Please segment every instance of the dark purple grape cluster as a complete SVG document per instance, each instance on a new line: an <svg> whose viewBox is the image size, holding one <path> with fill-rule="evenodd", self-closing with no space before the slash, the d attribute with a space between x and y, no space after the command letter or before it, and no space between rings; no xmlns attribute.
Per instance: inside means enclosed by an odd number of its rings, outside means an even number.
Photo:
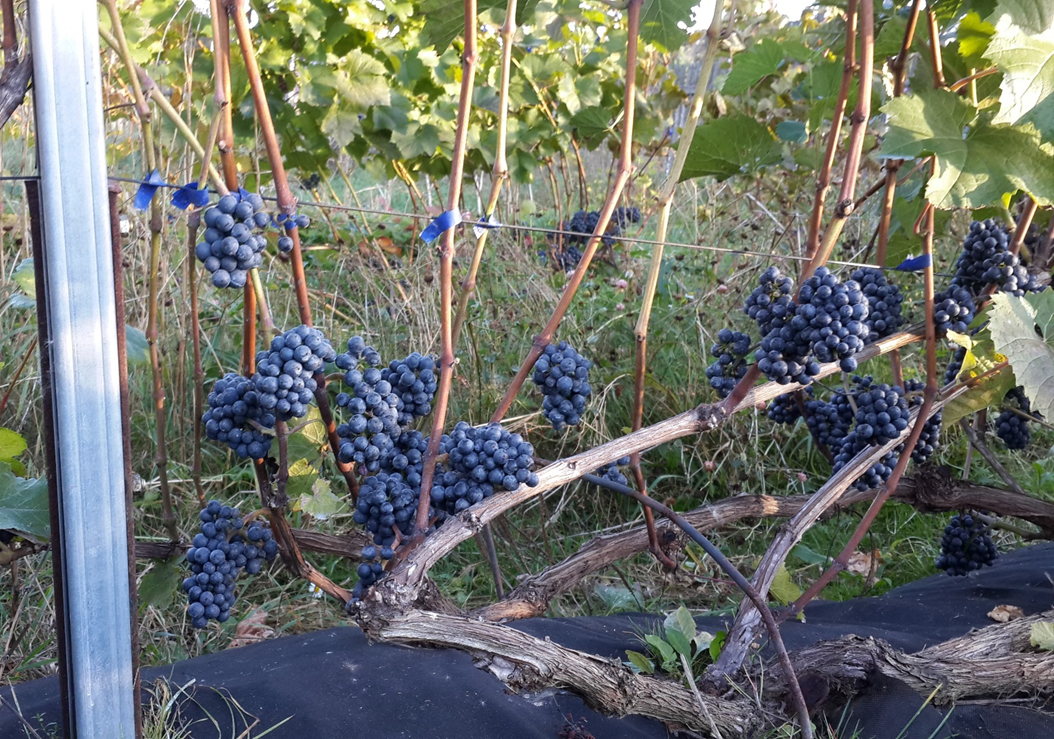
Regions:
<svg viewBox="0 0 1054 739"><path fill-rule="evenodd" d="M573 426L579 423L587 402L592 393L588 376L592 363L580 354L564 340L557 345L548 344L533 368L532 380L543 394L543 412L555 430L560 431L565 424Z"/></svg>
<svg viewBox="0 0 1054 739"><path fill-rule="evenodd" d="M881 445L899 437L908 425L910 417L909 404L901 388L884 384L874 384L869 376L859 382L859 389L854 395L856 407L854 431L859 439L874 445Z"/></svg>
<svg viewBox="0 0 1054 739"><path fill-rule="evenodd" d="M981 295L989 285L995 284L1001 291L1018 296L1023 295L1027 292L1037 292L1043 289L1034 276L1030 275L1018 256L1011 253L1009 248L1014 232L993 219L973 222L963 243L962 250L957 260L953 283L969 290L974 297Z"/></svg>
<svg viewBox="0 0 1054 739"><path fill-rule="evenodd" d="M936 563L937 568L945 571L951 576L964 576L983 567L992 565L998 557L998 550L991 538L991 531L989 527L969 514L959 514L952 517L949 524L945 527L941 541L941 553Z"/></svg>
<svg viewBox="0 0 1054 739"><path fill-rule="evenodd" d="M843 441L851 429L855 414L846 392L836 391L831 396L830 400L810 399L805 403L806 411L805 416L807 425L813 437L819 445L834 453L838 452Z"/></svg>
<svg viewBox="0 0 1054 739"><path fill-rule="evenodd" d="M1031 434L1026 415L1037 416L1031 412L1030 402L1022 387L1018 386L1007 393L1003 400L1004 407L996 421L996 432L1008 449L1018 450L1027 448L1031 439Z"/></svg>
<svg viewBox="0 0 1054 739"><path fill-rule="evenodd" d="M817 360L821 362L839 361L843 372L854 372L858 366L854 355L864 347L869 331L866 321L869 314L869 303L858 283L852 280L843 283L827 267L820 267L802 286L798 295L798 306L790 323L791 329L804 336Z"/></svg>
<svg viewBox="0 0 1054 739"><path fill-rule="evenodd" d="M565 246L580 246L584 248L588 243L600 220L600 212L580 210L573 214L570 220L564 222L561 227L562 231L571 232L564 236ZM602 240L605 246L612 246L628 223L636 223L640 221L641 215L639 208L635 207L621 208L615 208Z"/></svg>
<svg viewBox="0 0 1054 739"><path fill-rule="evenodd" d="M288 331L272 340L269 350L259 352L256 357L257 369L252 379L262 407L274 413L277 419L283 421L303 417L314 398L317 382L314 376L322 371L326 363L333 362L337 356L329 342L320 331L304 324Z"/></svg>
<svg viewBox="0 0 1054 739"><path fill-rule="evenodd" d="M877 462L868 468L854 483L855 488L862 491L878 488L889 479L899 459L899 454L895 450L886 454ZM835 456L832 474L836 474L858 454L864 450L873 447L868 439L860 437L855 429L844 436Z"/></svg>
<svg viewBox="0 0 1054 739"><path fill-rule="evenodd" d="M554 254L554 263L561 270L565 272L573 271L578 265L581 260L582 252L575 246L567 245Z"/></svg>
<svg viewBox="0 0 1054 739"><path fill-rule="evenodd" d="M413 489L419 490L423 468L423 459L427 449L428 439L419 431L405 430L393 439L393 443L380 458L380 471L400 474Z"/></svg>
<svg viewBox="0 0 1054 739"><path fill-rule="evenodd" d="M962 370L966 355L967 350L963 347L957 347L946 369L944 379L945 385L951 384L957 380L959 375Z"/></svg>
<svg viewBox="0 0 1054 739"><path fill-rule="evenodd" d="M782 274L778 268L770 267L759 277L759 284L747 298L744 309L748 316L757 323L761 336L765 336L789 323L795 312L796 306L793 296L794 283L791 278Z"/></svg>
<svg viewBox="0 0 1054 739"><path fill-rule="evenodd" d="M940 445L940 436L942 421L942 412L938 410L924 425L921 433L912 452L912 460L918 464L922 464L931 458ZM912 379L905 382L909 404L912 408L921 407L924 401L923 393L925 386L924 381Z"/></svg>
<svg viewBox="0 0 1054 739"><path fill-rule="evenodd" d="M746 358L750 351L752 341L748 334L725 328L718 331L717 342L710 348L710 355L717 360L707 368L706 374L712 388L718 391L720 397L725 398L730 394L737 383L746 373L748 369Z"/></svg>
<svg viewBox="0 0 1054 739"><path fill-rule="evenodd" d="M769 419L775 423L789 425L795 423L801 416L801 406L799 403L799 397L797 392L790 392L778 396L771 401L767 408L767 415ZM810 397L812 396L811 388L806 388Z"/></svg>
<svg viewBox="0 0 1054 739"><path fill-rule="evenodd" d="M264 409L260 401L260 396L251 379L234 373L228 373L222 378L217 380L207 398L208 408L203 414L202 421L207 438L227 444L241 458L261 459L267 456L274 436L265 433L265 429L273 429L276 419L273 413Z"/></svg>
<svg viewBox="0 0 1054 739"><path fill-rule="evenodd" d="M266 237L254 232L266 228L272 218L263 210L265 201L257 194L228 193L220 198L216 206L207 208L202 216L205 227L203 240L195 246L195 255L211 275L213 285L219 288L241 288L246 285L249 270L260 267L262 263L261 254L266 247Z"/></svg>
<svg viewBox="0 0 1054 739"><path fill-rule="evenodd" d="M338 456L343 463L356 463L364 472L377 472L381 466L381 459L393 449L394 439L400 435L399 412L400 396L389 380L385 379L381 368L386 369L379 352L356 335L347 341L347 352L335 356L335 365L344 371L343 384L351 391L338 394L335 400L338 406L346 409L349 415L336 429L341 441Z"/></svg>
<svg viewBox="0 0 1054 739"><path fill-rule="evenodd" d="M407 426L417 418L427 416L431 411L431 404L438 385L437 360L433 357L414 352L401 361L394 360L381 371L381 380L388 382L400 400L397 409L399 426Z"/></svg>
<svg viewBox="0 0 1054 739"><path fill-rule="evenodd" d="M186 554L186 561L192 574L183 581L182 588L188 599L188 615L194 628L205 628L211 619L223 623L229 619L231 607L235 604L234 582L241 569L253 575L260 571L264 562L273 560L279 550L266 520L254 519L247 527L237 510L212 499L199 514L200 528Z"/></svg>
<svg viewBox="0 0 1054 739"><path fill-rule="evenodd" d="M629 465L631 460L630 457L624 457L612 463L603 466L594 472L595 475L605 480L625 486L630 485L627 477L621 472L620 467L624 467Z"/></svg>
<svg viewBox="0 0 1054 739"><path fill-rule="evenodd" d="M948 288L934 296L934 322L937 335L943 335L949 330L965 334L974 318L976 307L973 297L968 289L953 283Z"/></svg>
<svg viewBox="0 0 1054 739"><path fill-rule="evenodd" d="M534 447L518 434L510 433L499 424L493 423L480 427L474 427L465 422L459 422L450 433L443 436L439 453L448 455L441 475L438 469L431 491L431 502L435 508L452 515L459 513L499 491L514 491L523 483L532 488L538 484L538 478L534 471Z"/></svg>
<svg viewBox="0 0 1054 739"><path fill-rule="evenodd" d="M858 269L852 273L852 280L856 281L867 298L869 309L865 323L870 331L864 343L869 344L893 334L905 323L902 313L903 297L898 286L889 282L881 269L867 267Z"/></svg>
<svg viewBox="0 0 1054 739"><path fill-rule="evenodd" d="M310 220L306 215L300 214L292 214L288 215L279 215L275 222L287 232L291 231L295 228L304 229L308 228L310 224ZM277 243L278 250L282 253L288 253L292 251L294 246L294 242L291 236L286 233L279 237Z"/></svg>

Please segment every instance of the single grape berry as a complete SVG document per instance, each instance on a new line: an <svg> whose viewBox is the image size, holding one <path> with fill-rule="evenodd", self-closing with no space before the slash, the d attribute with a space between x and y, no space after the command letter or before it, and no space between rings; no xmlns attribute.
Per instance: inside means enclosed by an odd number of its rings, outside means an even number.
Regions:
<svg viewBox="0 0 1054 739"><path fill-rule="evenodd" d="M941 553L936 563L937 568L945 571L951 576L964 576L985 566L991 566L998 557L998 550L991 538L989 527L968 514L960 514L952 517L944 530L941 540Z"/></svg>
<svg viewBox="0 0 1054 739"><path fill-rule="evenodd" d="M555 430L560 431L565 424L573 426L579 423L587 402L592 393L588 378L592 363L580 354L564 340L557 345L549 344L535 364L532 377L533 382L543 394L543 412Z"/></svg>

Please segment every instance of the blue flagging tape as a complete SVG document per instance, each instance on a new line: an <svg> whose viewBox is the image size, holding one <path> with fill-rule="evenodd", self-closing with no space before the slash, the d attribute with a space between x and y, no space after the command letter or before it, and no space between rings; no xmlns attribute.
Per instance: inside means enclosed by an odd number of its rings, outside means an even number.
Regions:
<svg viewBox="0 0 1054 739"><path fill-rule="evenodd" d="M145 211L149 206L159 186L163 185L164 181L156 168L148 175L147 179L140 183L134 201L134 209L141 211Z"/></svg>
<svg viewBox="0 0 1054 739"><path fill-rule="evenodd" d="M904 272L913 272L920 271L932 265L932 255L925 254L917 257L910 257L906 259L894 269Z"/></svg>
<svg viewBox="0 0 1054 739"><path fill-rule="evenodd" d="M461 212L458 210L451 210L441 214L427 227L421 232L420 237L425 243L430 243L434 241L444 232L456 226L462 222Z"/></svg>
<svg viewBox="0 0 1054 739"><path fill-rule="evenodd" d="M185 185L174 191L171 198L171 204L175 207L181 210L185 210L190 206L200 209L208 205L209 201L209 193L207 187L199 190L196 181Z"/></svg>
<svg viewBox="0 0 1054 739"><path fill-rule="evenodd" d="M239 202L243 200L247 200L250 196L250 192L243 188L239 188L237 192L231 194L235 194L238 198Z"/></svg>
<svg viewBox="0 0 1054 739"><path fill-rule="evenodd" d="M492 213L488 217L487 219L481 219L473 226L473 234L476 239L480 239L484 232L491 229L500 229L502 226Z"/></svg>

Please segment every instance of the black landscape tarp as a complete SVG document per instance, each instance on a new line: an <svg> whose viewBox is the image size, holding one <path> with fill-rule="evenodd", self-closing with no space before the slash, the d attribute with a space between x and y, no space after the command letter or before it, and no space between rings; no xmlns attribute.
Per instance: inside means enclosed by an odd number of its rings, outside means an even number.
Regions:
<svg viewBox="0 0 1054 739"><path fill-rule="evenodd" d="M274 728L267 737L297 739L360 738L556 739L570 719L597 739L663 738L669 735L662 723L639 717L612 719L590 710L574 695L561 691L522 696L509 693L495 677L474 667L471 655L456 651L368 644L357 628L347 627L273 640L143 671L144 685L165 678L175 690L192 682L192 700L184 701L180 712L194 739L238 736L245 719L232 732L230 699L258 720L248 738ZM993 623L986 615L996 605L1018 605L1027 616L1054 607L1054 544L1039 544L1004 555L992 567L965 579L936 575L896 589L880 597L841 602L816 602L808 607L806 623L789 622L782 629L789 650L849 634L882 638L901 650L915 651ZM960 704L948 712L924 705L924 697L893 680L881 679L847 708L828 717L832 725L844 723L838 739L883 739L1049 739L1054 737L1054 715L1013 705ZM638 637L656 618L645 614L622 614L612 617L525 620L514 627L572 648L622 660L627 649L641 649ZM37 728L58 721L58 683L53 677L14 686L22 715ZM0 739L27 736L7 706L0 710ZM699 618L699 627L714 631L727 627L729 618ZM0 695L11 706L11 688L2 688Z"/></svg>

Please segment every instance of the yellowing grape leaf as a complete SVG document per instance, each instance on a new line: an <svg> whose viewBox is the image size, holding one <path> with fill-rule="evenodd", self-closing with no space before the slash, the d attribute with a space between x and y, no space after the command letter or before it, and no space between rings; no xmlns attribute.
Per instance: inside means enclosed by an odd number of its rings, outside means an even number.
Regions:
<svg viewBox="0 0 1054 739"><path fill-rule="evenodd" d="M989 328L996 350L1006 355L1017 379L1031 403L1032 409L1047 418L1054 418L1054 346L1050 343L1054 338L1054 292L1046 291L1021 297L998 293L993 295L991 308L988 312L990 320Z"/></svg>
<svg viewBox="0 0 1054 739"><path fill-rule="evenodd" d="M789 573L784 565L781 565L769 589L771 595L775 600L781 604L786 605L793 602L802 595L802 591L792 580Z"/></svg>
<svg viewBox="0 0 1054 739"><path fill-rule="evenodd" d="M957 396L942 407L942 416L944 425L949 426L961 419L995 404L1000 403L1007 392L1014 388L1017 384L1013 371L1007 367L986 378L976 386Z"/></svg>
<svg viewBox="0 0 1054 739"><path fill-rule="evenodd" d="M1045 651L1054 651L1054 623L1050 622L1040 622L1032 624L1030 632L1030 639L1031 645Z"/></svg>

